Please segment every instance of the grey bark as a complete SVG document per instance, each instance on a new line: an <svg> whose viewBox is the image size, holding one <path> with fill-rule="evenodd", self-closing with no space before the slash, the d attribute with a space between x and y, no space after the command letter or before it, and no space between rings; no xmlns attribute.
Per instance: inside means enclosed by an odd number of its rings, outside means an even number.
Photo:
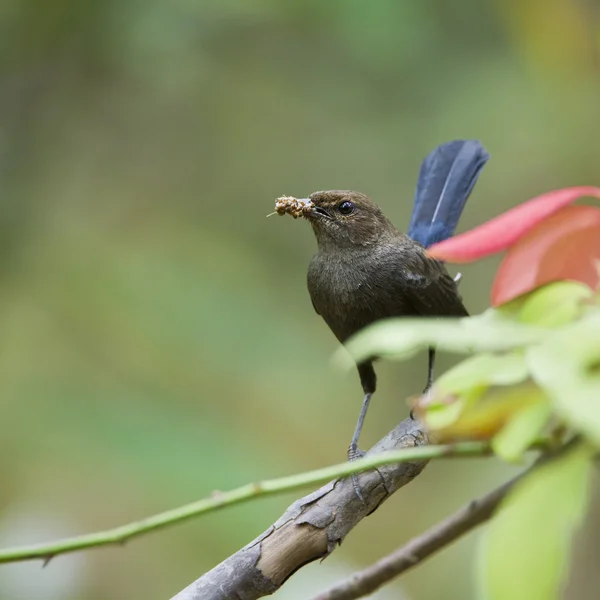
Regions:
<svg viewBox="0 0 600 600"><path fill-rule="evenodd" d="M491 518L500 503L523 475L519 475L481 498L470 502L455 513L394 552L361 571L356 572L349 578L314 596L312 600L354 600L371 594L384 584L420 563L436 552L446 547L464 535Z"/></svg>
<svg viewBox="0 0 600 600"><path fill-rule="evenodd" d="M294 502L275 523L253 541L192 583L171 600L253 600L275 593L296 570L313 561L328 556L360 521L375 510L396 491L414 479L426 465L426 460L380 467L357 475L364 503L355 494L351 478L340 479L328 483L316 491ZM428 444L428 437L417 420L405 419L373 447L368 454Z"/></svg>

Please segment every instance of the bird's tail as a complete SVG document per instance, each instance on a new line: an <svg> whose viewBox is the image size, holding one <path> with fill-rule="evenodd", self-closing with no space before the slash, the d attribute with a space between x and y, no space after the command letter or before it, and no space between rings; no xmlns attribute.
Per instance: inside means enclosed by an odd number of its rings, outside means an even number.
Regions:
<svg viewBox="0 0 600 600"><path fill-rule="evenodd" d="M408 235L413 239L426 247L452 236L457 225L465 204L482 169L489 159L489 155L479 141L473 140L455 140L436 147L422 162L417 184L413 210Z"/></svg>

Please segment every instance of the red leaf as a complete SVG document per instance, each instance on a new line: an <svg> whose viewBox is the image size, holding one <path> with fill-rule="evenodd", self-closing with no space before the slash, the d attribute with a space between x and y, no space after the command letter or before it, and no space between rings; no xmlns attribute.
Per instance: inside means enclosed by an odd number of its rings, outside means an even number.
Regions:
<svg viewBox="0 0 600 600"><path fill-rule="evenodd" d="M539 223L543 221L562 208L572 203L580 197L588 196L600 198L600 188L588 186L582 186L553 191L534 198L469 231L434 245L428 250L428 254L434 258L455 263L469 262L507 249Z"/></svg>
<svg viewBox="0 0 600 600"><path fill-rule="evenodd" d="M553 281L564 280L580 281L595 290L598 286L598 272L594 260L600 260L600 209L592 206L568 206L560 210L530 231L509 249L498 270L493 284L491 296L493 306L501 305L523 294Z"/></svg>

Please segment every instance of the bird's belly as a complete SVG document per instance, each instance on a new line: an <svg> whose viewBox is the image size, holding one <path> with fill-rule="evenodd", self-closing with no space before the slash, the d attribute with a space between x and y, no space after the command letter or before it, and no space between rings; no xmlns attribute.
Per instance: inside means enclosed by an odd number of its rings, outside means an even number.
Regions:
<svg viewBox="0 0 600 600"><path fill-rule="evenodd" d="M309 281L309 291L316 310L321 315L337 338L342 342L361 329L380 319L411 313L410 308L399 289L393 292L389 282L382 282L376 271L357 270L345 271L339 270L323 270Z"/></svg>

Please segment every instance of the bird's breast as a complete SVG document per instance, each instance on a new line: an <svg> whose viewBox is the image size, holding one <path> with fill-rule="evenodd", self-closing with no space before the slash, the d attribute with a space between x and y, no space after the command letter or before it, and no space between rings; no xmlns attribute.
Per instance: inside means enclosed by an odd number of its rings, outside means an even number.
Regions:
<svg viewBox="0 0 600 600"><path fill-rule="evenodd" d="M349 260L331 259L317 255L310 263L308 275L308 287L313 301L325 302L334 305L356 304L358 298L367 294L371 286L368 271L363 264L355 260Z"/></svg>
<svg viewBox="0 0 600 600"><path fill-rule="evenodd" d="M391 263L373 255L333 256L317 254L311 262L308 273L308 287L311 298L317 312L322 316L339 340L343 341L364 327L379 319L400 314L406 311L401 291L395 280L396 274L400 272L401 266L397 261Z"/></svg>

